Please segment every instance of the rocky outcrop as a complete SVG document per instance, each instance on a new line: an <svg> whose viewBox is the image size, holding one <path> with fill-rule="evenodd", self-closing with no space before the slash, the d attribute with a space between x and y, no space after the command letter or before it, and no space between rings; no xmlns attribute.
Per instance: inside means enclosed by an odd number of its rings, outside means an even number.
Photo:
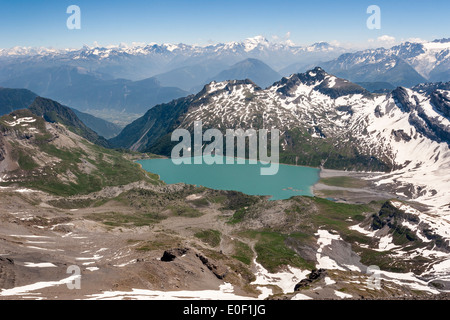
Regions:
<svg viewBox="0 0 450 320"><path fill-rule="evenodd" d="M204 256L198 253L196 255L205 266L219 279L223 279L226 275L228 272L227 268L221 265L214 261L212 261Z"/></svg>
<svg viewBox="0 0 450 320"><path fill-rule="evenodd" d="M394 90L393 90L391 94L398 107L404 112L410 112L415 109L415 105L410 101L408 93L406 89L402 87L398 87Z"/></svg>
<svg viewBox="0 0 450 320"><path fill-rule="evenodd" d="M402 140L407 142L411 140L411 136L406 133L405 133L403 129L397 130L392 129L391 133L395 138L395 139L397 142Z"/></svg>
<svg viewBox="0 0 450 320"><path fill-rule="evenodd" d="M309 286L314 282L318 281L326 277L328 272L324 269L314 269L308 276L308 277L302 280L295 285L294 290L294 291L298 291L305 287Z"/></svg>
<svg viewBox="0 0 450 320"><path fill-rule="evenodd" d="M436 109L449 119L450 119L450 97L443 91L437 90L433 92L432 92L430 96L431 102L436 108Z"/></svg>
<svg viewBox="0 0 450 320"><path fill-rule="evenodd" d="M384 228L388 228L390 233L392 233L399 243L405 242L408 243L421 243L422 241L418 234L420 233L431 241L431 247L436 247L441 250L448 251L450 250L450 243L432 229L429 224L421 220L419 216L411 213L406 212L394 206L390 201L386 201L381 208L378 213L372 215L371 230L379 230ZM407 226L415 225L418 227L414 231Z"/></svg>
<svg viewBox="0 0 450 320"><path fill-rule="evenodd" d="M2 291L2 289L8 289L14 287L15 283L16 276L14 268L15 266L14 260L10 258L0 256L0 291Z"/></svg>
<svg viewBox="0 0 450 320"><path fill-rule="evenodd" d="M55 101L41 97L37 97L29 107L29 110L35 115L44 118L45 121L52 123L58 123L63 124L66 128L93 143L105 147L110 147L108 141L86 126L77 116L72 109L62 105Z"/></svg>
<svg viewBox="0 0 450 320"><path fill-rule="evenodd" d="M420 221L418 217L412 214L406 213L392 205L391 201L386 201L383 205L378 213L373 215L373 218L371 226L373 230L378 230L382 228L387 225L389 228L393 228L395 229L397 225L401 224L402 221L408 221L412 223L417 223Z"/></svg>
<svg viewBox="0 0 450 320"><path fill-rule="evenodd" d="M173 249L172 249L164 251L162 258L161 256L161 261L168 262L175 260L175 258L182 256L188 252L190 250L187 248L175 248Z"/></svg>
<svg viewBox="0 0 450 320"><path fill-rule="evenodd" d="M0 264L3 265L14 265L14 260L10 258L5 258L0 256Z"/></svg>
<svg viewBox="0 0 450 320"><path fill-rule="evenodd" d="M445 142L450 145L450 127L442 123L442 121L438 118L430 117L422 104L418 100L416 95L409 96L408 90L402 87L398 87L391 93L398 107L405 113L410 113L408 119L409 123L416 128L417 131L430 139L440 143ZM447 96L441 91L434 91L430 97L430 101L443 115L448 117L448 114L450 110L450 102Z"/></svg>

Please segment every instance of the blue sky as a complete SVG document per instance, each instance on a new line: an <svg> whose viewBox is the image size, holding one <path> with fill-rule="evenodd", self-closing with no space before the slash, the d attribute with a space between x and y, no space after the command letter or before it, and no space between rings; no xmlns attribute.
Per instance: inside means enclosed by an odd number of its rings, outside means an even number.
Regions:
<svg viewBox="0 0 450 320"><path fill-rule="evenodd" d="M305 45L321 41L335 42L343 45L363 47L394 44L412 38L431 39L450 37L450 0L421 1L417 0L382 1L378 0L319 1L285 0L269 1L239 0L158 0L131 0L127 1L109 0L0 0L0 48L7 48L15 46L40 46L61 48L65 47L78 48L85 44L90 45L97 41L100 45L139 42L204 44L243 40L260 34L273 41L282 41L288 39L299 45ZM66 12L67 7L73 4L81 7L81 30L68 30L65 22L69 16ZM371 30L366 27L366 21L369 16L366 12L367 7L374 4L381 8L381 30Z"/></svg>

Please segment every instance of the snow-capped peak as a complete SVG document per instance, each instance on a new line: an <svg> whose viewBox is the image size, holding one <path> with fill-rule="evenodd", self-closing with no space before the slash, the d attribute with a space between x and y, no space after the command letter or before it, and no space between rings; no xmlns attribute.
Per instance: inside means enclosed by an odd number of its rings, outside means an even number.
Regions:
<svg viewBox="0 0 450 320"><path fill-rule="evenodd" d="M334 47L328 43L326 42L317 42L319 43L315 43L310 46L309 46L305 49L310 52L313 51L325 51L334 50Z"/></svg>
<svg viewBox="0 0 450 320"><path fill-rule="evenodd" d="M253 50L259 46L265 47L269 47L270 46L270 42L265 38L263 36L259 35L252 38L248 38L244 40L244 43L245 51L248 52Z"/></svg>

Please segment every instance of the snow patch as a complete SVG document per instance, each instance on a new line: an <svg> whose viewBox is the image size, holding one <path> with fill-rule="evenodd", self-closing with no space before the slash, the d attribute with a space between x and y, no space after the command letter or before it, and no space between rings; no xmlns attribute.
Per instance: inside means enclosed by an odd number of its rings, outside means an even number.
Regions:
<svg viewBox="0 0 450 320"><path fill-rule="evenodd" d="M1 291L0 292L0 296L12 296L25 295L30 294L30 292L50 287L57 286L69 283L74 283L72 282L82 277L79 275L73 275L69 277L58 281L56 281L38 282L33 284L21 286L10 289L5 289Z"/></svg>
<svg viewBox="0 0 450 320"><path fill-rule="evenodd" d="M92 272L95 271L99 270L99 268L97 267L87 267L86 269Z"/></svg>
<svg viewBox="0 0 450 320"><path fill-rule="evenodd" d="M53 267L57 267L57 266L51 263L40 263L24 262L25 267L38 268L44 268Z"/></svg>
<svg viewBox="0 0 450 320"><path fill-rule="evenodd" d="M294 291L294 287L298 282L306 277L311 271L303 270L289 266L287 267L287 271L275 273L271 273L266 269L259 263L254 258L254 262L256 269L256 280L251 283L253 285L275 285L281 288L284 294ZM261 297L263 299L267 297Z"/></svg>
<svg viewBox="0 0 450 320"><path fill-rule="evenodd" d="M347 298L351 298L354 297L350 294L344 293L336 290L335 289L334 294L340 298L345 299Z"/></svg>
<svg viewBox="0 0 450 320"><path fill-rule="evenodd" d="M297 294L294 296L293 296L291 300L310 300L314 299L306 295L299 293Z"/></svg>
<svg viewBox="0 0 450 320"><path fill-rule="evenodd" d="M120 300L125 299L148 300L184 300L188 299L197 300L255 300L255 298L236 295L234 292L234 288L232 284L228 283L221 284L218 290L209 290L189 291L185 290L175 291L164 291L141 289L134 289L130 292L120 291L108 291L98 294L89 295L87 300Z"/></svg>
<svg viewBox="0 0 450 320"><path fill-rule="evenodd" d="M37 120L32 117L23 117L25 118L20 118L12 122L6 121L5 122L8 126L15 127L17 125L24 123L32 123L36 121Z"/></svg>
<svg viewBox="0 0 450 320"><path fill-rule="evenodd" d="M327 230L319 229L315 235L319 237L317 241L319 248L317 251L316 256L317 261L316 268L330 269L341 270L345 271L345 269L339 266L338 263L329 257L321 254L324 248L330 245L333 240L342 240L339 235L332 234Z"/></svg>

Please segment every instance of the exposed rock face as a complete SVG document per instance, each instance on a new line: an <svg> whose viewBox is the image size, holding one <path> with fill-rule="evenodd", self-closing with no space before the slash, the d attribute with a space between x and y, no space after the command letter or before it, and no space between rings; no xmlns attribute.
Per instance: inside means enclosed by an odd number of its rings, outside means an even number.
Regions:
<svg viewBox="0 0 450 320"><path fill-rule="evenodd" d="M393 205L391 201L386 201L383 205L378 213L373 215L372 218L371 229L374 230L387 229L400 241L407 241L410 243L421 243L424 237L431 241L431 247L435 247L445 251L450 251L450 244L441 236L434 231L427 222L421 220L419 216L415 214L407 212Z"/></svg>
<svg viewBox="0 0 450 320"><path fill-rule="evenodd" d="M295 74L288 78L284 78L278 82L274 83L274 87L278 85L281 87L276 91L289 97L293 97L298 86L302 84L313 87L317 91L322 93L334 99L344 95L355 94L369 94L369 92L360 86L340 78L333 77L331 81L327 74L321 67L317 67L305 73Z"/></svg>
<svg viewBox="0 0 450 320"><path fill-rule="evenodd" d="M187 248L175 248L173 249L172 249L164 251L162 258L161 256L161 261L168 262L174 261L176 257L179 257L187 253L190 250Z"/></svg>
<svg viewBox="0 0 450 320"><path fill-rule="evenodd" d="M411 110L415 109L415 107L413 103L409 100L409 96L407 90L402 87L398 87L394 90L393 90L391 94L394 100L397 104L400 109L404 112L411 112Z"/></svg>
<svg viewBox="0 0 450 320"><path fill-rule="evenodd" d="M2 161L6 158L5 157L6 152L4 148L4 144L2 136L0 134L0 161Z"/></svg>
<svg viewBox="0 0 450 320"><path fill-rule="evenodd" d="M401 141L402 140L407 142L411 140L411 136L404 132L405 131L401 129L399 130L392 130L392 134L395 136L395 140L397 141Z"/></svg>
<svg viewBox="0 0 450 320"><path fill-rule="evenodd" d="M312 283L316 281L318 281L322 279L327 275L327 271L324 269L314 269L308 276L308 278L305 278L295 285L294 290L294 291L298 291L303 288L308 286Z"/></svg>
<svg viewBox="0 0 450 320"><path fill-rule="evenodd" d="M373 230L377 230L382 228L386 225L391 228L395 228L397 224L403 221L408 221L414 223L419 223L419 218L412 214L406 213L392 205L388 200L383 205L378 214L373 216L372 226L371 224Z"/></svg>
<svg viewBox="0 0 450 320"><path fill-rule="evenodd" d="M10 258L4 258L0 256L0 264L3 265L14 265L14 260Z"/></svg>
<svg viewBox="0 0 450 320"><path fill-rule="evenodd" d="M392 96L400 109L406 113L410 113L408 120L411 125L415 127L418 132L430 139L440 143L443 142L450 144L450 127L444 123L438 118L429 116L429 115L423 106L416 95L411 96L405 88L399 87L392 92ZM435 90L430 96L430 101L436 108L441 113L448 118L450 111L450 100L444 93L444 91Z"/></svg>
<svg viewBox="0 0 450 320"><path fill-rule="evenodd" d="M223 279L226 275L228 272L228 271L225 267L220 265L213 261L210 261L209 259L198 253L196 255L207 268L214 273L215 276L219 279Z"/></svg>
<svg viewBox="0 0 450 320"><path fill-rule="evenodd" d="M6 289L14 287L16 276L14 269L15 264L13 259L0 256L0 292L2 288L3 289Z"/></svg>
<svg viewBox="0 0 450 320"><path fill-rule="evenodd" d="M444 91L436 90L430 95L431 97L431 102L436 108L441 113L448 118L450 118L450 97Z"/></svg>
<svg viewBox="0 0 450 320"><path fill-rule="evenodd" d="M206 257L200 253L196 253L195 255L201 262L205 266L220 280L224 278L228 274L228 269L215 261ZM188 253L190 249L188 248L175 248L168 250L164 251L163 255L160 260L164 262L169 262L173 261L178 257L180 257Z"/></svg>

